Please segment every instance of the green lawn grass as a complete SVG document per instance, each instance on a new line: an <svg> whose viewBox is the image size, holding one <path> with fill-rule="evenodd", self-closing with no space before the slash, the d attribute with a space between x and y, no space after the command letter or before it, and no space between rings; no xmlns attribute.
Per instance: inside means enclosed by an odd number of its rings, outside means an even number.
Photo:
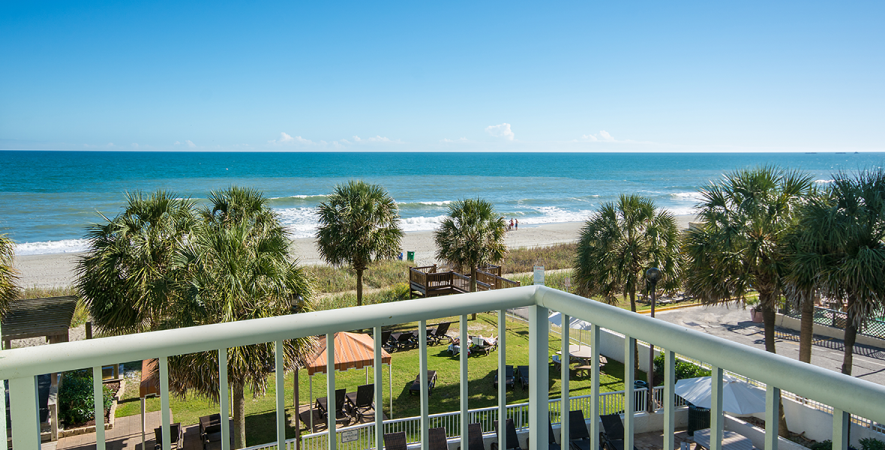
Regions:
<svg viewBox="0 0 885 450"><path fill-rule="evenodd" d="M386 365L383 371L384 401L383 410L388 417L401 418L420 415L419 397L410 394L408 389L418 372L419 362L419 350L415 349L392 353L394 412L390 412L389 373ZM428 347L428 368L437 371L438 381L430 399L429 409L431 414L460 410L459 358L450 356L445 345ZM254 445L275 440L275 387L271 376L266 395L253 398L251 392L247 392L246 408L247 414L247 445ZM468 364L468 384L469 408L473 409L497 405L497 391L493 386L498 357L496 351L487 356L470 356ZM171 406L175 421L188 425L197 423L200 416L218 412L218 404L198 396L190 396L185 399L171 397ZM506 347L507 363L515 366L528 364L528 325L522 321L509 320ZM623 365L611 360L604 368L600 381L600 393L623 390ZM492 313L478 314L477 319L468 322L469 334L497 335L497 315ZM131 382L116 412L117 417L139 414L138 386ZM344 372L336 372L336 387L353 391L366 381L366 370L351 370ZM590 393L591 380L588 376L570 379L570 392L572 396L586 395ZM562 386L559 370L550 365L549 396L554 397L561 395ZM300 402L305 405L309 400L309 379L304 369L299 374ZM507 393L507 403L519 403L528 401L528 390L517 387ZM287 417L293 414L293 373L286 374ZM326 375L318 374L313 377L313 398L325 395ZM455 335L459 332L457 316L428 322L452 321L449 335ZM560 340L552 333L549 340L549 355L560 349ZM160 402L157 397L147 400L147 411L158 411ZM287 428L287 438L295 437L290 418ZM416 329L417 323L399 325L399 329ZM369 382L373 382L373 371L369 369ZM302 426L302 432L307 432L306 426ZM645 377L641 372L637 377Z"/></svg>

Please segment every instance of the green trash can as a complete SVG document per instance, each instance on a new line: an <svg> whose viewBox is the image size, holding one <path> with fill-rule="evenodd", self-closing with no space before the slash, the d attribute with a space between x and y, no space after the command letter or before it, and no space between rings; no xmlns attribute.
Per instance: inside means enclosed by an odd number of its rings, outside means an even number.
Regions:
<svg viewBox="0 0 885 450"><path fill-rule="evenodd" d="M710 428L710 409L696 406L689 403L688 416L688 423L687 432L688 436L693 436L695 431Z"/></svg>
<svg viewBox="0 0 885 450"><path fill-rule="evenodd" d="M407 254L407 260L411 262L414 262L415 252L413 251L408 251Z"/></svg>

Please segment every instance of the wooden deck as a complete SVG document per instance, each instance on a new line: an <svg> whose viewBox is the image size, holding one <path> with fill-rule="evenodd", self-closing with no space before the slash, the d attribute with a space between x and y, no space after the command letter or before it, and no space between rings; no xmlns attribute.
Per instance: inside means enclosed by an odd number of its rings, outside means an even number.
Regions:
<svg viewBox="0 0 885 450"><path fill-rule="evenodd" d="M431 297L469 292L470 277L453 271L439 272L436 265L430 266L412 267L409 271L410 297ZM477 291L483 291L521 286L519 282L500 277L501 270L500 266L490 266L477 271Z"/></svg>

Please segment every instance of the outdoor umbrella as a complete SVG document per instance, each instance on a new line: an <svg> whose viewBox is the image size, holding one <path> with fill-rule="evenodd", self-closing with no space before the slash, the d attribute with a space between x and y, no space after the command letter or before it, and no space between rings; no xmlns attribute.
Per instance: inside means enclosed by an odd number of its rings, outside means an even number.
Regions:
<svg viewBox="0 0 885 450"><path fill-rule="evenodd" d="M581 319L569 316L569 328L573 329L584 330L591 330L592 324ZM562 314L559 312L554 312L548 316L548 321L552 324L556 326L562 327ZM579 346L580 346L582 340L578 338Z"/></svg>
<svg viewBox="0 0 885 450"><path fill-rule="evenodd" d="M763 412L765 411L765 391L750 385L726 374L723 378L723 411L741 415ZM675 394L683 398L694 405L705 408L711 408L712 389L711 384L711 376L678 380L675 386Z"/></svg>

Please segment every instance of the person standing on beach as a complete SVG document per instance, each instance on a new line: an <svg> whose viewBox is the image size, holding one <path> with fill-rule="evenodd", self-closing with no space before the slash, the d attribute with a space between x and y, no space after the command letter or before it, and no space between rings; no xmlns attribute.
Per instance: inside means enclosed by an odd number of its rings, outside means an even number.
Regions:
<svg viewBox="0 0 885 450"><path fill-rule="evenodd" d="M515 230L519 231L518 230L518 219L515 219Z"/></svg>
<svg viewBox="0 0 885 450"><path fill-rule="evenodd" d="M512 218L511 217L508 229L508 231L513 229L514 225L514 219Z"/></svg>

